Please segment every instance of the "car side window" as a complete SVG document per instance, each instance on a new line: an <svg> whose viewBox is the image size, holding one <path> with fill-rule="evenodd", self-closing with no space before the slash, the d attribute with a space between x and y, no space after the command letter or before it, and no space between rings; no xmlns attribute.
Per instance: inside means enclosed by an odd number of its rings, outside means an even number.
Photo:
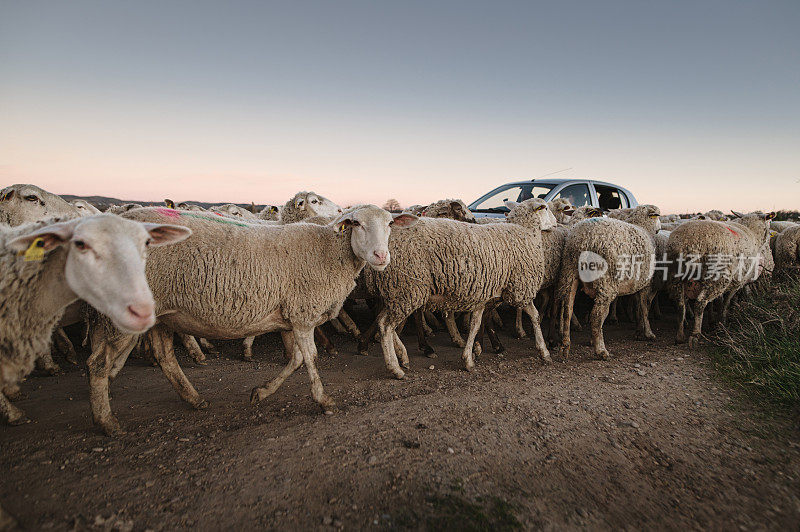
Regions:
<svg viewBox="0 0 800 532"><path fill-rule="evenodd" d="M562 198L569 200L573 206L578 207L589 205L591 205L591 198L589 189L587 184L583 183L579 183L570 185L561 190L553 199Z"/></svg>
<svg viewBox="0 0 800 532"><path fill-rule="evenodd" d="M509 200L520 202L533 198L544 198L554 185L540 184L526 184L524 185L517 185L506 188L490 196L475 206L474 209L479 211L486 210L491 210L505 212L509 210L505 205L505 201Z"/></svg>
<svg viewBox="0 0 800 532"><path fill-rule="evenodd" d="M594 184L597 194L599 207L604 210L610 210L620 208L628 208L629 206L627 196L616 188L611 186Z"/></svg>

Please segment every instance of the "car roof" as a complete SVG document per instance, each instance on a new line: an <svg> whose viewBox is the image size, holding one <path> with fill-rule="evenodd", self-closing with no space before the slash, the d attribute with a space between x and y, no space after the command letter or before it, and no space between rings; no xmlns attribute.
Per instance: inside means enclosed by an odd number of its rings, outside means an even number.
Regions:
<svg viewBox="0 0 800 532"><path fill-rule="evenodd" d="M597 180L574 178L570 179L564 178L559 178L555 179L534 179L517 181L506 183L508 185L519 185L533 183L547 185L558 185L565 183L575 182L580 183L589 182L595 184L604 185L625 190L624 188L612 183Z"/></svg>

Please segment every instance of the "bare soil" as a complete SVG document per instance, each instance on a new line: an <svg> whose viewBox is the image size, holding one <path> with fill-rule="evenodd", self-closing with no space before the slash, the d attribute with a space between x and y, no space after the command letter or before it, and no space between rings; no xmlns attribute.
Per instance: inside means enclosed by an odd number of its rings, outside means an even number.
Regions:
<svg viewBox="0 0 800 532"><path fill-rule="evenodd" d="M197 367L179 350L185 373L212 407L198 412L183 404L159 370L133 358L113 384L112 406L128 434L109 440L92 426L85 369L62 362L65 372L52 378L33 374L22 387L26 397L17 402L35 422L19 427L0 426L0 502L27 529L165 530L182 529L461 529L797 529L800 522L800 431L796 415L770 413L715 377L702 351L674 345L674 317L653 323L659 339L652 343L634 341L632 324L605 326L611 361L593 360L586 331L573 333L573 357L544 366L532 356L532 341L500 334L508 350L503 354L483 353L473 374L463 370L459 353L442 330L431 340L439 355L435 360L418 356L411 326L404 336L413 364L405 381L390 380L375 344L370 357L356 356L353 341L334 334L340 355L320 355L319 368L326 390L340 406L335 415L325 416L311 399L306 372L299 369L274 396L253 407L248 401L251 388L272 378L284 364L278 335L266 335L255 342L256 363L239 361L240 342L216 342L222 354ZM503 314L509 331L513 316Z"/></svg>

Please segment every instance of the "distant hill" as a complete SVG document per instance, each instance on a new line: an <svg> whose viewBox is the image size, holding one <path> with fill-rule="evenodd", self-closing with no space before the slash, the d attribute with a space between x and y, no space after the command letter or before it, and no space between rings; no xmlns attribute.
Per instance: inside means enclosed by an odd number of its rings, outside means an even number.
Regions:
<svg viewBox="0 0 800 532"><path fill-rule="evenodd" d="M101 196L81 196L64 194L60 196L67 201L72 201L77 199L81 199L87 201L102 211L113 205L119 205L129 203L133 203L140 204L144 206L165 206L164 202L156 202L133 200L125 200L117 198ZM214 205L218 205L225 202L213 203L197 201L187 201L185 202L198 205L204 208L208 208ZM256 212L261 210L267 205L259 204L255 205ZM239 204L235 204L244 208L250 208L251 204ZM186 200L175 200L178 201L184 201Z"/></svg>

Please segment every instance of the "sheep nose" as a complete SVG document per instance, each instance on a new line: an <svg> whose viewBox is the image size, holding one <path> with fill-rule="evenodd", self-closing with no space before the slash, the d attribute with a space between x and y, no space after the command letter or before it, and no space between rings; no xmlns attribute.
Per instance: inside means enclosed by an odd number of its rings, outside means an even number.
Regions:
<svg viewBox="0 0 800 532"><path fill-rule="evenodd" d="M388 257L388 252L382 251L374 251L374 255L380 265L386 262Z"/></svg>
<svg viewBox="0 0 800 532"><path fill-rule="evenodd" d="M154 310L154 303L136 303L134 304L128 305L127 309L131 314L137 318L142 319L148 318L153 314Z"/></svg>
<svg viewBox="0 0 800 532"><path fill-rule="evenodd" d="M343 211L340 207L338 210L338 214L339 213L341 214Z"/></svg>

